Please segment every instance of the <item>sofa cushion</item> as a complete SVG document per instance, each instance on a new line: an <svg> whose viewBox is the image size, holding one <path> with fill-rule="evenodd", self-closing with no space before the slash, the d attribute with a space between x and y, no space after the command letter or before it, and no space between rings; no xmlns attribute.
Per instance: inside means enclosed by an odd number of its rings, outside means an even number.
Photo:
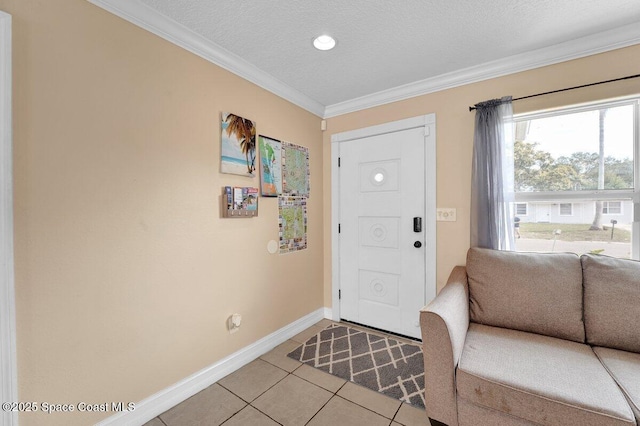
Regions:
<svg viewBox="0 0 640 426"><path fill-rule="evenodd" d="M636 418L640 424L640 354L607 348L595 347L594 351L602 363L616 382L627 399Z"/></svg>
<svg viewBox="0 0 640 426"><path fill-rule="evenodd" d="M522 253L475 248L471 248L467 255L467 267L470 301L470 316L472 321L483 324L532 332L549 336L584 342L583 304L582 273L580 259L577 255L566 253Z"/></svg>
<svg viewBox="0 0 640 426"><path fill-rule="evenodd" d="M621 391L588 345L535 334L471 323L457 372L457 389L459 397L473 404L500 411L525 420L540 424L585 425L635 425L634 415Z"/></svg>
<svg viewBox="0 0 640 426"><path fill-rule="evenodd" d="M590 345L609 347L634 352L640 352L640 262L626 259L621 259L598 255L585 255L581 256L584 280L584 317L587 341Z"/></svg>

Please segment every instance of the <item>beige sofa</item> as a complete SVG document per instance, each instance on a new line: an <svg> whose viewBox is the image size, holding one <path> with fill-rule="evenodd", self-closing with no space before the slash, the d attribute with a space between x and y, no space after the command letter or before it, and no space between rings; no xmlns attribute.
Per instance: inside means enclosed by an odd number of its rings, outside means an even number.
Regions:
<svg viewBox="0 0 640 426"><path fill-rule="evenodd" d="M446 285L437 297L420 312L424 352L426 411L433 424L460 425L640 425L640 262L595 255L520 253L473 248L468 251L466 267L455 267Z"/></svg>

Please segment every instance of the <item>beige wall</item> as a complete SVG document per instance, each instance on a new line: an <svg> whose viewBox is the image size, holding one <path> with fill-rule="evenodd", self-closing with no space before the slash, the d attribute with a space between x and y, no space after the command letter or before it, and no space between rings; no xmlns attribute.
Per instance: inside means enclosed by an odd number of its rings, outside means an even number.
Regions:
<svg viewBox="0 0 640 426"><path fill-rule="evenodd" d="M331 204L330 181L331 135L337 133L430 113L436 113L437 135L437 207L453 207L457 209L457 222L437 222L437 285L439 290L443 287L453 266L464 263L467 250L470 244L469 227L471 164L474 120L474 113L469 112L468 107L482 101L509 95L517 97L636 74L640 68L640 45L631 47L572 61L485 81L389 104L332 118L327 120L327 130L324 134L324 223L325 252L324 256L325 306L331 307ZM640 78L515 102L514 112L519 113L627 95L640 93Z"/></svg>
<svg viewBox="0 0 640 426"><path fill-rule="evenodd" d="M322 137L319 118L250 83L82 0L0 0L0 9L13 15L15 238L19 400L57 403L139 401L323 306ZM219 173L221 111L233 112L257 121L258 132L309 147L313 193L308 203L309 250L284 256L267 254L267 241L278 238L277 199L261 198L258 219L220 219L220 191L224 185L258 186L258 180ZM21 414L20 425L87 425L107 416L111 413L76 415ZM232 336L225 330L225 320L233 311L243 314L243 328Z"/></svg>

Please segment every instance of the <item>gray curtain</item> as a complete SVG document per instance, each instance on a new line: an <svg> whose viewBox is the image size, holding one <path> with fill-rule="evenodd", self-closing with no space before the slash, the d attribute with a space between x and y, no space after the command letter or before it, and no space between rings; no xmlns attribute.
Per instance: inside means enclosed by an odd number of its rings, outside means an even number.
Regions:
<svg viewBox="0 0 640 426"><path fill-rule="evenodd" d="M511 97L482 102L476 105L472 176L471 225L471 246L505 250L514 250L514 215L512 210L514 199L514 179L513 146L514 142Z"/></svg>

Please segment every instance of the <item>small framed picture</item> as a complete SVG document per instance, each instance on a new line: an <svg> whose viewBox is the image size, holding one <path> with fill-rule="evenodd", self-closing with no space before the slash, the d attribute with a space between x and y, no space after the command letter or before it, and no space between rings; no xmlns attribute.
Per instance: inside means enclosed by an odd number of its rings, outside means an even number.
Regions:
<svg viewBox="0 0 640 426"><path fill-rule="evenodd" d="M220 171L223 173L236 174L251 177L255 177L256 161L256 127L253 121L231 113L223 112L221 118L221 166Z"/></svg>
<svg viewBox="0 0 640 426"><path fill-rule="evenodd" d="M275 139L260 135L258 139L259 143L260 170L261 186L261 195L275 197L282 193L282 174L281 157L282 143Z"/></svg>

